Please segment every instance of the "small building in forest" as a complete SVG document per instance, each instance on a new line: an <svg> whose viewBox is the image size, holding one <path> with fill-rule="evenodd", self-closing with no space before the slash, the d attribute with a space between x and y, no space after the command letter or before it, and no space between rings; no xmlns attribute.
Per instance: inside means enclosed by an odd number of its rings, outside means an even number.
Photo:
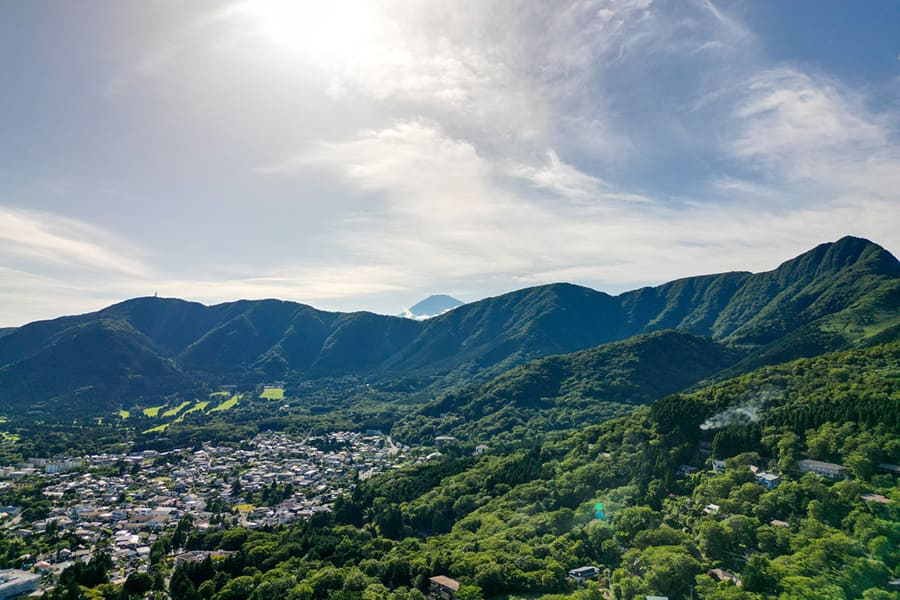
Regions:
<svg viewBox="0 0 900 600"><path fill-rule="evenodd" d="M588 579L595 577L600 573L600 569L595 566L583 566L568 571L568 576L579 583L583 583Z"/></svg>
<svg viewBox="0 0 900 600"><path fill-rule="evenodd" d="M455 600L460 586L459 582L451 578L441 575L429 578L429 592L428 596L429 600Z"/></svg>
<svg viewBox="0 0 900 600"><path fill-rule="evenodd" d="M776 488L781 482L781 476L763 471L758 471L755 475L756 482L770 490Z"/></svg>
<svg viewBox="0 0 900 600"><path fill-rule="evenodd" d="M802 459L797 462L797 469L801 472L807 472L833 479L841 478L846 476L848 469L844 466L839 464L831 463L810 459Z"/></svg>
<svg viewBox="0 0 900 600"><path fill-rule="evenodd" d="M715 568L706 572L708 576L717 580L718 581L724 581L733 583L736 586L742 586L742 580L737 576L732 573L719 568Z"/></svg>

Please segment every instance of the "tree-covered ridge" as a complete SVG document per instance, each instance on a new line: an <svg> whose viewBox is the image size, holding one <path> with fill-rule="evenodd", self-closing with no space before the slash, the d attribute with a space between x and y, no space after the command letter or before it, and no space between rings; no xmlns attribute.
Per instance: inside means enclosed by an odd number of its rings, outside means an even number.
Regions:
<svg viewBox="0 0 900 600"><path fill-rule="evenodd" d="M830 422L853 422L870 427L883 426L900 435L900 342L895 341L877 346L833 353L760 369L710 386L689 395L672 397L654 405L653 410L662 422L690 427L701 424L719 411L736 406L747 409L744 414L753 414L753 419L741 418L740 411L732 412L734 419L728 419L730 426L748 428L765 425L789 426L801 431Z"/></svg>
<svg viewBox="0 0 900 600"><path fill-rule="evenodd" d="M675 328L751 350L741 370L848 347L862 340L870 342L900 326L900 265L890 253L866 240L847 238L817 247L767 273L730 273L689 278L614 296L570 284L555 284L520 290L469 304L424 322L365 313L332 313L300 304L276 300L241 301L209 306L174 299L138 298L90 314L28 324L0 336L0 408L30 406L43 415L104 414L139 403L153 405L177 388L194 392L208 385L256 383L278 379L314 381L324 377L362 376L378 383L403 378L435 391L488 378L533 359L572 352L650 332Z"/></svg>
<svg viewBox="0 0 900 600"><path fill-rule="evenodd" d="M708 339L677 331L662 331L608 344L572 354L543 358L515 368L489 382L448 393L401 420L392 430L395 437L407 443L427 443L436 435L450 435L466 441L495 443L503 441L513 443L535 438L548 431L577 428L629 412L634 406L642 405L687 388L733 364L741 354Z"/></svg>

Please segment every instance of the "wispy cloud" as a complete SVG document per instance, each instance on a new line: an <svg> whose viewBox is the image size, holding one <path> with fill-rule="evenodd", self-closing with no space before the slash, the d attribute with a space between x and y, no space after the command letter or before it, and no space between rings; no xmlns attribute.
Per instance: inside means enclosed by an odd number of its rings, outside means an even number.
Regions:
<svg viewBox="0 0 900 600"><path fill-rule="evenodd" d="M78 273L90 273L112 297L157 292L208 301L275 295L337 308L373 306L394 313L416 296L439 288L474 298L516 287L564 279L613 291L702 272L769 268L814 244L850 233L871 237L896 251L900 237L889 216L896 213L900 174L897 116L874 108L865 89L804 65L775 60L730 4L711 1L581 0L560 6L544 2L489 2L342 0L321 3L256 0L209 4L157 4L156 24L122 54L131 60L108 78L105 93L115 101L141 92L141 102L111 101L86 131L98 136L83 165L97 182L109 179L105 134L112 122L134 141L119 185L165 204L172 218L107 220L94 203L95 224L26 209L0 209L0 257L33 292L45 286L49 298L63 285L94 301ZM40 204L66 210L95 201L83 190L67 190ZM151 257L125 239L163 239L169 227L182 244L159 244Z"/></svg>
<svg viewBox="0 0 900 600"><path fill-rule="evenodd" d="M104 230L81 221L52 214L0 207L0 255L7 264L26 262L41 267L55 267L78 268L129 275L142 275L148 273L149 269L132 245Z"/></svg>
<svg viewBox="0 0 900 600"><path fill-rule="evenodd" d="M823 240L835 239L844 234L849 221L864 229L889 229L878 222L887 204L870 199L842 198L814 204L778 205L762 210L758 205L690 203L684 206L621 201L644 196L611 187L552 156L531 165L519 165L516 172L530 184L528 192L509 182L509 167L479 153L472 143L450 137L432 122L400 122L387 129L366 131L344 142L321 143L265 172L302 177L305 170L327 170L352 185L370 205L335 232L337 242L368 265L402 265L412 288L468 279L526 285L566 279L621 290L632 284L733 269L765 270ZM764 187L744 185L738 180L720 180L716 183L727 192L763 193ZM558 202L575 197L579 202Z"/></svg>
<svg viewBox="0 0 900 600"><path fill-rule="evenodd" d="M739 89L740 96L732 115L738 133L731 142L731 150L739 157L752 161L758 161L768 168L790 169L800 176L814 170L814 164L823 160L833 161L836 154L852 159L886 147L888 143L889 120L867 112L862 98L836 82L814 77L791 68L781 68L757 74Z"/></svg>
<svg viewBox="0 0 900 600"><path fill-rule="evenodd" d="M121 291L124 282L146 280L156 274L142 251L127 241L101 228L83 221L37 211L0 207L0 266L0 298L0 326L18 325L40 318L51 318L60 314L95 310L122 298ZM145 286L142 294L148 293Z"/></svg>
<svg viewBox="0 0 900 600"><path fill-rule="evenodd" d="M562 161L554 150L547 150L547 159L544 164L532 165L519 163L510 167L510 173L515 176L526 180L536 187L575 200L583 200L596 199L602 192L607 185L599 178L585 173Z"/></svg>
<svg viewBox="0 0 900 600"><path fill-rule="evenodd" d="M165 296L185 297L193 300L210 303L246 298L251 299L274 298L292 300L326 307L343 298L353 298L363 302L373 297L408 289L404 282L407 274L393 266L343 266L330 264L297 266L286 269L274 269L261 276L248 274L243 277L207 279L164 278L152 283L154 290ZM127 293L129 289L138 294L147 289L147 285L137 283L122 290Z"/></svg>

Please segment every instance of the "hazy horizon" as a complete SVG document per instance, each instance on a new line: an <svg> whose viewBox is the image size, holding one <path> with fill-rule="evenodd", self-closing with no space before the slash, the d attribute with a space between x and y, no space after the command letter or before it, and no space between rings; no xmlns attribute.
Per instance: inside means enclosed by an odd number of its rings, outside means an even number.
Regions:
<svg viewBox="0 0 900 600"><path fill-rule="evenodd" d="M87 312L136 296L178 297L210 304L246 298L274 297L332 310L395 314L436 292L468 302L525 287L564 281L615 294L688 276L738 270L765 271L821 243L852 235L867 238L897 255L900 176L900 50L893 2L588 1L559 5L497 1L472 3L341 0L325 4L276 0L174 3L162 0L126 4L100 0L66 4L38 1L0 5L0 54L5 89L0 101L0 327Z"/></svg>
<svg viewBox="0 0 900 600"><path fill-rule="evenodd" d="M269 300L290 301L311 306L316 309L320 310L342 312L370 312L387 316L394 316L408 318L416 318L405 313L415 305L434 296L447 295L460 302L464 305L524 289L546 285L570 284L588 288L614 296L637 290L642 286L614 291L593 288L569 281L558 281L530 286L526 286L501 291L495 294L474 298L461 298L456 294L444 291L439 291L431 293L413 300L396 312L379 311L363 308L345 310L331 309L300 300L296 300L274 297L239 298L226 299L218 302L204 302L200 300L175 296L162 296L155 292L150 294L124 298L88 310L75 313L51 315L16 325L8 325L0 324L0 328L16 328L37 321L50 320L55 318L89 313L97 311L119 303L138 299L155 297L166 300L180 300L188 302L196 302L206 305L226 304L241 301L256 301ZM650 287L667 283L675 280L667 280L649 284ZM796 257L787 257L772 269L783 263ZM718 273L698 273L694 276L714 275ZM837 240L822 243L831 243ZM439 315L430 315L428 318ZM747 271L739 269L735 271Z"/></svg>

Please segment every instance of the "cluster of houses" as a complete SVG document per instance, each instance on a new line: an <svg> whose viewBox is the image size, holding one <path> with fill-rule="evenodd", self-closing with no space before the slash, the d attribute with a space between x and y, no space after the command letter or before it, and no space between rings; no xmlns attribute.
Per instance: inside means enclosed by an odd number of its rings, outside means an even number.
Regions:
<svg viewBox="0 0 900 600"><path fill-rule="evenodd" d="M39 574L58 574L76 561L88 562L101 545L113 560L114 570L110 575L114 582L124 581L131 573L147 571L152 544L161 536L172 531L186 514L198 530L214 527L225 519L248 528L285 524L328 510L339 495L351 490L358 480L400 465L406 460L402 451L379 433L336 432L300 440L284 434L267 432L241 444L240 449L206 444L197 450L179 449L163 452L148 450L126 454L101 454L49 461L38 459L0 469L0 485L16 486L26 482L40 482L43 496L52 501L48 516L27 523L19 506L0 507L0 535L26 538L46 532L51 527L61 533L71 533L80 542L54 552L21 557L23 566ZM252 502L266 486L283 491L272 506L254 506ZM52 585L55 577L44 577L44 585Z"/></svg>
<svg viewBox="0 0 900 600"><path fill-rule="evenodd" d="M849 471L843 465L808 459L797 460L796 469L797 473L811 473L828 478L835 479L846 477ZM774 489L783 481L780 475L768 472L755 465L750 465L749 469L754 475L756 482L770 490ZM724 460L713 459L711 463L713 472L725 472L726 464ZM696 471L693 467L682 465L683 474L686 468Z"/></svg>

